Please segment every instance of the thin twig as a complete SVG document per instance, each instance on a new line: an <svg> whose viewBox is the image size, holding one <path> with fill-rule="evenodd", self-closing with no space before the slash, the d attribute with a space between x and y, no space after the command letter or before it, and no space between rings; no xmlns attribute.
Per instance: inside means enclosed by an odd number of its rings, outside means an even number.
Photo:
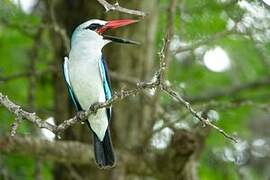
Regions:
<svg viewBox="0 0 270 180"><path fill-rule="evenodd" d="M74 117L64 121L60 125L56 126L49 123L43 120L38 116L34 113L31 113L24 110L19 106L14 103L8 99L8 97L4 95L0 92L0 104L1 104L17 117L28 120L40 128L45 128L56 134L57 134L63 131L74 124L78 122L80 122L86 120L88 116L97 112L99 109L109 107L115 102L127 97L135 95L140 92L144 89L149 89L154 88L158 85L156 81L152 81L154 82L144 82L138 83L136 88L135 89L127 90L122 90L118 92L115 93L111 99L105 102L101 102L92 104L88 110L84 112L80 112L75 116Z"/></svg>
<svg viewBox="0 0 270 180"><path fill-rule="evenodd" d="M168 65L169 53L169 49L174 32L174 21L175 17L176 5L177 0L171 0L170 3L170 4L167 10L167 19L166 36L164 42L164 43L159 54L160 56L160 66L159 73L161 82L164 83L166 78L166 70Z"/></svg>
<svg viewBox="0 0 270 180"><path fill-rule="evenodd" d="M45 128L53 132L55 132L55 126L51 124L44 121L34 113L32 113L25 111L19 106L14 103L8 99L9 98L1 93L0 94L0 104L1 104L13 114L17 117L22 119L26 119L36 125L40 128Z"/></svg>
<svg viewBox="0 0 270 180"><path fill-rule="evenodd" d="M156 88L162 86L162 90L169 94L172 97L185 106L189 110L192 115L200 120L205 124L215 129L229 139L237 142L235 138L229 135L223 130L219 128L213 124L208 120L202 117L191 107L189 103L182 98L178 93L174 91L168 86L164 84L160 84L160 80L156 79L151 82L146 82L138 83L136 89L127 90L123 90L119 92L115 93L111 99L105 102L97 103L92 104L90 108L87 111L79 113L74 117L64 121L64 122L57 126L51 124L43 120L34 113L30 113L25 111L21 109L21 107L15 104L9 100L7 96L5 96L0 92L0 103L7 108L10 112L23 119L26 119L38 126L40 128L45 128L57 134L63 131L74 124L85 120L92 114L96 113L99 109L104 108L110 107L114 103L124 98L129 97L135 95L145 89L151 89Z"/></svg>
<svg viewBox="0 0 270 180"><path fill-rule="evenodd" d="M159 63L159 69L154 78L158 80L160 85L166 82L166 70L168 69L169 65L169 57L170 53L169 49L174 32L175 13L177 4L177 0L170 0L169 7L168 5L167 12L167 16L166 35L163 44L163 45L159 53L160 62ZM146 132L147 134L143 140L143 144L148 143L151 138L153 134L149 128L153 129L156 120L157 118L158 110L161 109L160 101L161 87L159 87L158 91L156 91L154 98L153 96L152 105L152 112L153 116L152 118L149 122L149 127Z"/></svg>
<svg viewBox="0 0 270 180"><path fill-rule="evenodd" d="M114 4L111 4L109 3L105 0L96 0L105 8L106 12L113 10L111 11L117 11L129 14L140 16L144 17L145 15L146 17L146 13L143 12L138 10L133 10L125 8L120 6L118 2Z"/></svg>
<svg viewBox="0 0 270 180"><path fill-rule="evenodd" d="M226 132L210 122L209 120L204 118L190 106L189 102L185 101L178 93L171 89L167 83L166 76L165 76L167 65L169 48L171 39L173 35L173 23L174 15L170 11L174 12L176 5L176 0L171 0L170 6L168 10L168 20L166 37L162 48L160 52L160 66L151 82L143 82L137 83L135 89L122 90L114 94L113 97L105 102L98 102L91 105L87 111L80 112L75 116L71 118L66 120L62 123L57 126L44 121L34 113L30 113L21 109L21 107L17 105L8 99L8 97L0 93L0 103L5 107L18 118L27 120L35 124L40 128L45 128L57 134L63 131L74 124L85 120L92 114L96 113L99 109L104 108L108 108L114 103L123 99L127 97L136 95L146 89L153 89L157 88L160 90L165 92L175 99L180 103L184 105L194 117L198 118L205 125L207 125L215 129L229 139L236 142L235 138L227 134ZM97 0L104 6L107 11L112 10L143 16L146 16L143 12L134 10L130 10L122 7L117 3L113 5L104 0ZM59 27L56 20L54 12L54 6L51 4L50 9L52 21L55 31L59 33L63 39L66 46L66 50L69 51L69 46L68 39L64 30ZM200 43L206 43L206 41L202 41L192 46L193 48L202 44ZM222 32L221 35L217 35L218 37L224 34ZM210 40L208 38L207 42ZM227 32L223 32L226 34Z"/></svg>
<svg viewBox="0 0 270 180"><path fill-rule="evenodd" d="M197 112L191 107L190 103L184 100L179 94L174 91L168 86L165 85L163 88L164 91L178 102L184 105L189 111L192 115L198 119L205 125L209 126L218 131L222 134L227 138L235 142L236 143L238 142L236 138L233 137L227 133L223 130L218 127L210 122L209 120L204 118Z"/></svg>
<svg viewBox="0 0 270 180"><path fill-rule="evenodd" d="M18 127L21 122L22 119L20 117L16 117L14 122L12 124L11 129L10 136L13 137L17 134L16 133Z"/></svg>
<svg viewBox="0 0 270 180"><path fill-rule="evenodd" d="M127 90L122 90L118 92L115 93L111 99L106 101L107 102L101 102L92 104L88 110L84 112L79 113L75 116L74 117L67 120L66 120L57 127L56 132L61 132L76 123L87 119L90 115L96 113L99 109L103 108L107 108L111 106L114 103L127 97L133 96L145 89L150 89L154 88L158 86L158 82L156 81L152 81L154 82L144 82L138 83L136 88L135 89Z"/></svg>

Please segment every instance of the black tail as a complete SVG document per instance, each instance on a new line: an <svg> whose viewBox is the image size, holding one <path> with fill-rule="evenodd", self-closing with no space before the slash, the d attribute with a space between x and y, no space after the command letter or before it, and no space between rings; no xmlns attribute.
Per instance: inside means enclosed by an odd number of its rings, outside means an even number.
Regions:
<svg viewBox="0 0 270 180"><path fill-rule="evenodd" d="M106 168L113 167L115 163L115 158L111 141L110 135L109 128L108 128L105 134L103 141L100 141L95 133L94 134L94 142L93 140L94 148L95 158L96 162L100 168Z"/></svg>

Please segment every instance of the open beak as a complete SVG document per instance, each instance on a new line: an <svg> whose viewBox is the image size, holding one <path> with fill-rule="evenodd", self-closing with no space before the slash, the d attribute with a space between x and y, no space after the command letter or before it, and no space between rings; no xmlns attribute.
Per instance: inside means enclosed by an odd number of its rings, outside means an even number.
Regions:
<svg viewBox="0 0 270 180"><path fill-rule="evenodd" d="M105 25L101 27L96 30L97 33L103 36L103 39L110 40L110 41L119 43L134 44L138 45L141 43L130 40L114 36L106 35L102 34L104 33L108 30L112 29L116 29L120 27L125 26L138 22L138 20L127 19L124 19L120 20L116 20L108 21Z"/></svg>

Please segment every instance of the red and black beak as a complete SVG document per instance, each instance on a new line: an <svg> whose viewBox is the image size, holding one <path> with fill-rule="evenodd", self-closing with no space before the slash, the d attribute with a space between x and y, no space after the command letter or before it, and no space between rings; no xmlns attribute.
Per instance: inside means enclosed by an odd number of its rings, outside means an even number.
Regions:
<svg viewBox="0 0 270 180"><path fill-rule="evenodd" d="M106 35L102 34L104 33L108 30L115 29L132 24L138 22L138 20L127 19L123 19L121 20L114 20L108 21L105 25L101 27L96 30L97 33L102 35L103 37L103 39L110 40L110 41L119 43L134 44L139 45L140 43L130 40L114 36Z"/></svg>

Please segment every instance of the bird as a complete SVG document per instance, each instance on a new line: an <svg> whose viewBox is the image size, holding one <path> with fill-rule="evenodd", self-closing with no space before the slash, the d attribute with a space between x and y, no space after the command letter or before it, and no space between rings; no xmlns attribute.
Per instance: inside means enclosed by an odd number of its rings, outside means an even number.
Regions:
<svg viewBox="0 0 270 180"><path fill-rule="evenodd" d="M64 57L63 69L64 77L67 87L69 95L77 111L84 111L89 109L92 104L99 102L104 102L112 98L112 93L108 68L102 52L103 47L109 43L112 42L128 44L139 44L138 42L114 36L106 35L104 33L109 30L114 29L138 22L137 20L129 19L112 20L107 21L96 19L92 19L83 23L76 27L71 37L71 48L68 57ZM112 110L110 106L109 108L99 109L95 114L91 114L86 121L88 125L93 133L93 141L95 161L99 168L109 168L115 166L115 156L111 139L109 125L112 114Z"/></svg>

